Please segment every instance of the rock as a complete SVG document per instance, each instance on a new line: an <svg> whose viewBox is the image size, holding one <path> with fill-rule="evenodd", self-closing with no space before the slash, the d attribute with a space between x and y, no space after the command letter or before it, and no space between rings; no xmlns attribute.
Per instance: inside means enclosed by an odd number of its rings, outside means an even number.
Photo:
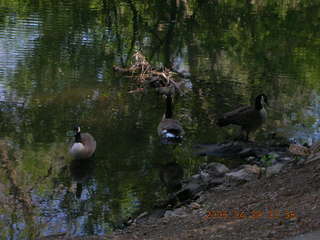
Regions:
<svg viewBox="0 0 320 240"><path fill-rule="evenodd" d="M193 199L194 196L204 188L199 184L197 183L190 182L181 189L176 195L180 201L184 201L189 199Z"/></svg>
<svg viewBox="0 0 320 240"><path fill-rule="evenodd" d="M186 185L191 184L207 185L208 180L209 182L210 177L208 173L203 171L199 171L201 172L192 176L184 182Z"/></svg>
<svg viewBox="0 0 320 240"><path fill-rule="evenodd" d="M209 185L208 184L210 180L211 179L209 174L205 171L200 171L200 178L205 185Z"/></svg>
<svg viewBox="0 0 320 240"><path fill-rule="evenodd" d="M186 182L200 183L204 180L202 180L201 172L200 174L196 174L191 176L189 180L189 181Z"/></svg>
<svg viewBox="0 0 320 240"><path fill-rule="evenodd" d="M250 156L246 158L246 161L249 162L254 162L256 159L256 157L252 156Z"/></svg>
<svg viewBox="0 0 320 240"><path fill-rule="evenodd" d="M320 152L316 152L318 153L312 154L310 155L305 163L309 163L315 161L320 160Z"/></svg>
<svg viewBox="0 0 320 240"><path fill-rule="evenodd" d="M280 172L283 168L285 165L285 163L284 163L279 162L269 167L267 167L266 172L266 177L269 177L274 175L280 173Z"/></svg>
<svg viewBox="0 0 320 240"><path fill-rule="evenodd" d="M128 221L127 222L128 225L132 225L130 224L134 223L134 220L130 217Z"/></svg>
<svg viewBox="0 0 320 240"><path fill-rule="evenodd" d="M136 220L139 219L146 217L148 214L148 212L145 212L141 213L141 214L137 216Z"/></svg>
<svg viewBox="0 0 320 240"><path fill-rule="evenodd" d="M244 183L250 181L258 179L260 176L261 172L260 168L256 165L243 165L243 168L239 170L238 170L228 173L225 174L225 182L228 183L232 185L236 185Z"/></svg>
<svg viewBox="0 0 320 240"><path fill-rule="evenodd" d="M219 185L224 183L225 179L224 177L219 177L221 178L214 178L210 179L208 186L210 188L215 187Z"/></svg>
<svg viewBox="0 0 320 240"><path fill-rule="evenodd" d="M147 219L148 215L148 212L144 212L142 213L135 218L133 222L135 223L139 223L146 219Z"/></svg>
<svg viewBox="0 0 320 240"><path fill-rule="evenodd" d="M167 218L173 216L173 211L171 210L167 210L164 215L164 218Z"/></svg>
<svg viewBox="0 0 320 240"><path fill-rule="evenodd" d="M207 199L208 198L204 195L206 194L201 193L203 194L197 193L200 194L199 198L196 200L198 204L203 204Z"/></svg>
<svg viewBox="0 0 320 240"><path fill-rule="evenodd" d="M189 178L196 180L200 180L201 178L200 174L196 174L194 175L193 175Z"/></svg>
<svg viewBox="0 0 320 240"><path fill-rule="evenodd" d="M201 207L199 203L193 202L188 206L192 209L199 209Z"/></svg>
<svg viewBox="0 0 320 240"><path fill-rule="evenodd" d="M161 209L156 209L154 210L150 213L149 218L162 218L164 215L166 211L167 210Z"/></svg>
<svg viewBox="0 0 320 240"><path fill-rule="evenodd" d="M187 212L186 208L185 207L182 207L178 208L174 210L167 210L164 215L165 218L172 217L186 217L188 215Z"/></svg>
<svg viewBox="0 0 320 240"><path fill-rule="evenodd" d="M293 159L289 157L281 157L281 158L277 160L280 162L289 162L293 161Z"/></svg>
<svg viewBox="0 0 320 240"><path fill-rule="evenodd" d="M243 149L240 153L239 151L239 156L242 157L246 157L253 156L255 155L255 151L251 148L247 148Z"/></svg>
<svg viewBox="0 0 320 240"><path fill-rule="evenodd" d="M212 162L206 166L206 169L210 177L220 177L222 176L226 173L230 171L228 167L227 168L224 164L217 162Z"/></svg>

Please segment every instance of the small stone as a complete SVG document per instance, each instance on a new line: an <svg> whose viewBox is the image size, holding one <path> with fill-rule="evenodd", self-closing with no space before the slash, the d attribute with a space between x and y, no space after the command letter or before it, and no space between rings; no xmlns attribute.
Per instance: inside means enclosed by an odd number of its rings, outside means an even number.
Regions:
<svg viewBox="0 0 320 240"><path fill-rule="evenodd" d="M193 209L199 209L201 206L199 203L193 202L190 204L190 208Z"/></svg>
<svg viewBox="0 0 320 240"><path fill-rule="evenodd" d="M257 157L251 156L250 156L245 159L249 162L250 162L254 161L256 158Z"/></svg>
<svg viewBox="0 0 320 240"><path fill-rule="evenodd" d="M250 156L255 155L255 153L252 148L247 148L243 149L240 153L239 151L239 156L242 157L246 157Z"/></svg>
<svg viewBox="0 0 320 240"><path fill-rule="evenodd" d="M200 174L201 179L203 183L207 185L208 184L210 180L210 176L207 172L203 171L201 171Z"/></svg>
<svg viewBox="0 0 320 240"><path fill-rule="evenodd" d="M172 216L173 215L173 211L171 210L167 210L164 215L164 218L167 218Z"/></svg>
<svg viewBox="0 0 320 240"><path fill-rule="evenodd" d="M197 183L193 183L191 182L183 187L183 189L178 192L177 191L177 196L180 201L184 201L190 199L192 199L196 194L202 190L202 186L201 185Z"/></svg>
<svg viewBox="0 0 320 240"><path fill-rule="evenodd" d="M217 162L213 162L207 165L206 169L211 177L220 177L224 175L226 173L230 171L228 167L227 168L224 164Z"/></svg>
<svg viewBox="0 0 320 240"><path fill-rule="evenodd" d="M173 210L167 210L164 215L165 218L172 217L186 217L187 215L187 213L185 207L182 207L178 208L172 211Z"/></svg>
<svg viewBox="0 0 320 240"><path fill-rule="evenodd" d="M205 202L207 199L204 194L201 194L197 200L196 199L197 203L201 204Z"/></svg>
<svg viewBox="0 0 320 240"><path fill-rule="evenodd" d="M215 187L221 184L223 184L225 179L222 177L218 178L216 178L210 179L209 184L208 184L210 188Z"/></svg>
<svg viewBox="0 0 320 240"><path fill-rule="evenodd" d="M191 183L196 184L202 184L204 180L203 181L203 177L201 173L201 172L198 174L192 175L188 180L186 183L189 184Z"/></svg>
<svg viewBox="0 0 320 240"><path fill-rule="evenodd" d="M191 176L191 180L200 180L201 179L201 175L200 174L196 174Z"/></svg>
<svg viewBox="0 0 320 240"><path fill-rule="evenodd" d="M139 215L138 216L136 219L137 220L143 218L148 215L148 212L144 212Z"/></svg>
<svg viewBox="0 0 320 240"><path fill-rule="evenodd" d="M242 169L232 172L226 174L225 177L225 182L226 182L232 185L236 185L250 181L258 179L259 175L260 177L261 172L260 168L256 165L244 165Z"/></svg>
<svg viewBox="0 0 320 240"><path fill-rule="evenodd" d="M292 158L288 157L283 157L279 159L281 162L288 162L292 161Z"/></svg>

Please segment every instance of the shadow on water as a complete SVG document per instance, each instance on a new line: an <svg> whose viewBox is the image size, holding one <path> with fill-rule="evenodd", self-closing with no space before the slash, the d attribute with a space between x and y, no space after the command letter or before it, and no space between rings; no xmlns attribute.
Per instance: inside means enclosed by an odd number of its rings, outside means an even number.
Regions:
<svg viewBox="0 0 320 240"><path fill-rule="evenodd" d="M160 166L159 167L159 177L162 183L166 188L168 194L176 192L181 189L182 185L181 181L182 181L184 175L184 171L182 167L182 166L175 162L169 162Z"/></svg>

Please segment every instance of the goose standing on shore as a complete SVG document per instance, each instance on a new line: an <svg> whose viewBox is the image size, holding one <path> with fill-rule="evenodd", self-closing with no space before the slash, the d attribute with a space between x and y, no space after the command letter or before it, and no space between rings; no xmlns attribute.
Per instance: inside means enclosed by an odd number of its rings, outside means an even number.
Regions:
<svg viewBox="0 0 320 240"><path fill-rule="evenodd" d="M241 107L230 112L225 113L222 117L217 120L217 125L221 127L231 124L237 125L241 126L241 132L245 132L245 140L248 141L249 139L249 133L255 131L265 122L267 117L267 113L264 106L268 105L268 97L264 94L260 94L255 98L255 102L254 106L249 106Z"/></svg>
<svg viewBox="0 0 320 240"><path fill-rule="evenodd" d="M92 135L88 133L81 133L80 128L79 126L78 126L74 128L75 133L74 138L75 136L75 140L74 142L71 146L69 150L70 155L76 159L87 159L91 157L94 153L96 149L96 142Z"/></svg>

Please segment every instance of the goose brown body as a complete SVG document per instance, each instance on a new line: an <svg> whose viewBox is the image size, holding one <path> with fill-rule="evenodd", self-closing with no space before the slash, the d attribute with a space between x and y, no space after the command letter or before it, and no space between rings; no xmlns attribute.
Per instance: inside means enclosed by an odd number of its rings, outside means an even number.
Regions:
<svg viewBox="0 0 320 240"><path fill-rule="evenodd" d="M249 106L241 107L232 111L225 113L222 117L217 120L217 125L221 127L231 124L237 125L241 126L242 131L245 131L246 135L246 141L249 137L249 133L255 131L265 122L267 117L267 113L264 107L265 104L269 104L266 96L267 95L261 94L256 97L255 106Z"/></svg>
<svg viewBox="0 0 320 240"><path fill-rule="evenodd" d="M168 132L175 135L180 136L184 135L184 130L181 125L181 123L177 120L173 119L169 119L165 118L159 123L158 128L158 135L160 136L167 132Z"/></svg>

